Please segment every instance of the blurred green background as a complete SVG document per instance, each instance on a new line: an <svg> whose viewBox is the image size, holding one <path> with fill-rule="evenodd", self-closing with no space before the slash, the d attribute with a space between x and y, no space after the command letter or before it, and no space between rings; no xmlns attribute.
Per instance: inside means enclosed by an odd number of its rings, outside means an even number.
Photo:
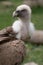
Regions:
<svg viewBox="0 0 43 65"><path fill-rule="evenodd" d="M5 1L7 0L3 1L5 0L0 0L0 30L8 26L12 25L12 24L16 19L15 17L15 20L12 16L13 11L15 10L17 6L23 3L23 0L11 0ZM29 62L33 62L31 61L38 63L39 65L43 65L43 45L39 45L39 46L31 44L32 43L26 42L25 43L27 50L26 58L25 58L23 63ZM35 25L36 29L40 29L43 30L43 7L38 6L36 7L37 6L31 8L32 10L32 21ZM23 64L22 63L22 65L23 65Z"/></svg>

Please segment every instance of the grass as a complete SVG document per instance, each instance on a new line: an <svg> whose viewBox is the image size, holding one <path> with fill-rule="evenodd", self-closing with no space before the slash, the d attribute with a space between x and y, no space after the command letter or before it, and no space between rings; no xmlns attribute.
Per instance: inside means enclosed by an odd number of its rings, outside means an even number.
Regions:
<svg viewBox="0 0 43 65"><path fill-rule="evenodd" d="M12 17L12 13L15 9L16 7L22 3L22 0L11 0L14 4L14 6L12 6L7 8L7 7L2 5L1 3L0 6L1 4L0 9L0 29L4 29L2 28L12 25L12 23L13 23L15 19ZM43 45L39 45L39 46L31 44L32 43L26 42L25 41L26 45L25 43L27 50L26 58L25 58L23 63L30 62L32 61L38 63L39 65L43 65ZM32 21L35 25L36 29L40 29L43 30L43 8L37 7L38 8L34 8L36 7L32 8Z"/></svg>

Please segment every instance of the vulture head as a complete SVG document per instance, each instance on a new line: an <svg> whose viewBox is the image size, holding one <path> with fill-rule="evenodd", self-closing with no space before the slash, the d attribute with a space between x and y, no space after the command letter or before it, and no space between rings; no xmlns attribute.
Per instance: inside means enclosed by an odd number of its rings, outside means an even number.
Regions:
<svg viewBox="0 0 43 65"><path fill-rule="evenodd" d="M13 13L13 17L17 17L21 19L21 20L25 19L23 20L27 20L31 19L31 8L27 5L23 4L23 5L18 6L14 12Z"/></svg>

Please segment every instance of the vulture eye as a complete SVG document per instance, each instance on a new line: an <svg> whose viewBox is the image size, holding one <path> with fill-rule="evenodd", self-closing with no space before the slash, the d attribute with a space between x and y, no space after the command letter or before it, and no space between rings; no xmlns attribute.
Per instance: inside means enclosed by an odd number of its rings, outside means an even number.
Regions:
<svg viewBox="0 0 43 65"><path fill-rule="evenodd" d="M18 11L20 10L16 11L18 13L21 11Z"/></svg>

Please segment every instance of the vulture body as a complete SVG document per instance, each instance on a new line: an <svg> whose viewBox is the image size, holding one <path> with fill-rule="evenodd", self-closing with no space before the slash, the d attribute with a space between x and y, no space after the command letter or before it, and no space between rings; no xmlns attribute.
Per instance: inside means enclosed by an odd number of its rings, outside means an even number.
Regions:
<svg viewBox="0 0 43 65"><path fill-rule="evenodd" d="M13 23L12 27L13 31L17 33L16 37L17 39L21 39L25 41L27 41L27 40L33 43L36 43L41 44L42 43L43 45L43 31L39 30L36 30L34 25L31 21L31 8L27 5L24 4L19 6L15 9L17 10L13 12L13 17L18 17L18 20Z"/></svg>
<svg viewBox="0 0 43 65"><path fill-rule="evenodd" d="M12 41L7 42L9 41L7 41L2 44L0 44L0 65L19 65L23 62L25 55L26 52L24 42L20 40L14 40Z"/></svg>
<svg viewBox="0 0 43 65"><path fill-rule="evenodd" d="M43 31L39 30L36 30L34 25L31 21L31 8L27 5L23 4L23 5L18 6L14 12L13 13L13 17L17 17L19 19L15 21L14 22L11 27L7 29L7 32L5 32L5 36L14 37L16 38L14 39L19 39L25 41L29 40L28 41L38 44L36 43L41 44L42 43L43 45Z"/></svg>
<svg viewBox="0 0 43 65"><path fill-rule="evenodd" d="M16 8L16 11L13 12L13 17L18 17L18 20L14 21L13 25L12 26L13 32L17 33L16 38L19 39L26 40L27 38L31 38L30 37L33 33L35 29L34 25L31 21L31 11L30 7L24 4L25 5L21 5Z"/></svg>

